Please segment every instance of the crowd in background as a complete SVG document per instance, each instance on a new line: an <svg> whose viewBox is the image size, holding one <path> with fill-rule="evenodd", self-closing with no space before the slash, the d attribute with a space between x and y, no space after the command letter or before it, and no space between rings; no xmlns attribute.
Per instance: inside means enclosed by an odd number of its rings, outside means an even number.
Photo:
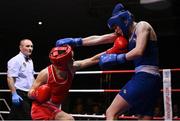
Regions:
<svg viewBox="0 0 180 121"><path fill-rule="evenodd" d="M70 101L65 101L69 103L64 105L68 107L61 107L66 109L64 110L68 110L69 113L74 114L79 114L96 115L103 115L105 110L108 105L109 102L107 101L105 101L105 97L103 97L107 95L101 94L103 95L94 96L84 97L76 96ZM161 96L156 107L154 111L154 116L157 117L163 117L164 115L164 108L163 97ZM180 118L180 112L179 108L180 104L177 102L172 102L173 118ZM122 114L125 116L134 116L132 111L130 110L127 111ZM84 120L85 118L80 117L76 117L77 120ZM102 119L100 118L88 118L89 120L93 119Z"/></svg>

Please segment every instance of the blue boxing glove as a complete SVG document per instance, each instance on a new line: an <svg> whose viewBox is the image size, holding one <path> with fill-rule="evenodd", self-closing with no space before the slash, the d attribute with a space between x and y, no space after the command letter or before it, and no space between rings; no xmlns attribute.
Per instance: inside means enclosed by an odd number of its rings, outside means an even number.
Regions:
<svg viewBox="0 0 180 121"><path fill-rule="evenodd" d="M12 92L12 104L16 106L20 106L20 105L23 100L17 93L18 92L14 92L13 94Z"/></svg>
<svg viewBox="0 0 180 121"><path fill-rule="evenodd" d="M82 46L82 38L63 38L65 39L60 39L56 41L56 46L60 46L68 44L68 45L75 46Z"/></svg>
<svg viewBox="0 0 180 121"><path fill-rule="evenodd" d="M101 56L99 62L99 66L102 68L108 68L114 65L121 64L126 62L126 58L125 54L104 54L102 55Z"/></svg>

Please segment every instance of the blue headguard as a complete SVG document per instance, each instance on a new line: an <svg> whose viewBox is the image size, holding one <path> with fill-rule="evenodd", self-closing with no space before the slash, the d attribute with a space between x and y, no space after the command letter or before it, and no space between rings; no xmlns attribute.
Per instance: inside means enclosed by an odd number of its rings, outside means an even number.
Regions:
<svg viewBox="0 0 180 121"><path fill-rule="evenodd" d="M128 33L129 26L131 25L133 21L132 15L128 10L124 10L124 9L118 12L117 11L113 13L115 14L111 17L110 18L107 23L108 23L109 28L112 29L113 29L113 26L116 25L120 27L124 35L126 36Z"/></svg>
<svg viewBox="0 0 180 121"><path fill-rule="evenodd" d="M112 12L112 16L116 15L117 14L121 11L124 11L125 10L123 5L120 3L118 3L114 8Z"/></svg>

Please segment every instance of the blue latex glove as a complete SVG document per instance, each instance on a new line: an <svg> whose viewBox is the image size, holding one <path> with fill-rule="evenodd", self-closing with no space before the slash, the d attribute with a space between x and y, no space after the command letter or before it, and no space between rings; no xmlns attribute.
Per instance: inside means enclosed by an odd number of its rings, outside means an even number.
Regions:
<svg viewBox="0 0 180 121"><path fill-rule="evenodd" d="M102 68L108 68L114 65L121 64L126 62L126 59L125 54L104 54L102 55L101 56L99 62L99 66Z"/></svg>
<svg viewBox="0 0 180 121"><path fill-rule="evenodd" d="M12 104L16 106L19 106L23 100L17 93L18 92L14 92L13 94L12 92Z"/></svg>
<svg viewBox="0 0 180 121"><path fill-rule="evenodd" d="M63 38L65 39L60 39L56 41L56 46L60 46L68 44L68 45L75 46L82 46L82 38Z"/></svg>

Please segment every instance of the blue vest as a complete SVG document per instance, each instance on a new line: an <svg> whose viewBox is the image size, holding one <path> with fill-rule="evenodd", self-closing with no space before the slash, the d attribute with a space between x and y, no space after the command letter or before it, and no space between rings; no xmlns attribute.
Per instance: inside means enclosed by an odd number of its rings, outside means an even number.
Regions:
<svg viewBox="0 0 180 121"><path fill-rule="evenodd" d="M147 46L145 49L145 50L144 54L140 57L136 58L134 61L135 67L137 67L141 65L146 65L159 66L159 62L158 55L159 57L158 52L158 45L157 41L150 41L152 40L148 41ZM134 32L131 37L129 43L128 47L129 51L133 49L134 47L135 49L136 43L136 36L135 32Z"/></svg>

